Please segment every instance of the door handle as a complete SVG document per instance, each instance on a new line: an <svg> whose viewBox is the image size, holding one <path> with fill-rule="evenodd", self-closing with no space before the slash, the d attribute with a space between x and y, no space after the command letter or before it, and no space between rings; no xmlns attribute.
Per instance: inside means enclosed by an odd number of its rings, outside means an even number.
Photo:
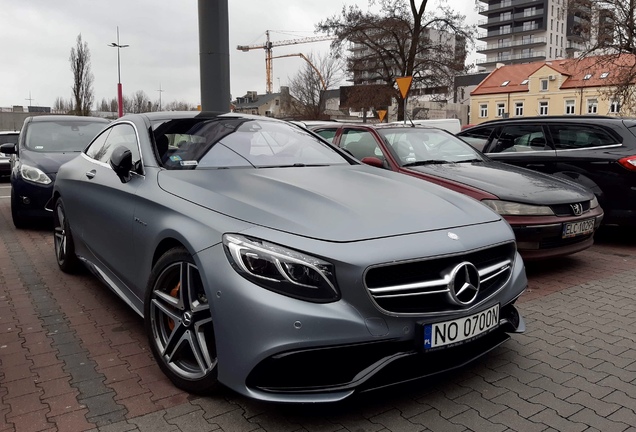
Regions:
<svg viewBox="0 0 636 432"><path fill-rule="evenodd" d="M90 179L94 178L96 174L96 172L95 170L91 170L85 173L86 177Z"/></svg>

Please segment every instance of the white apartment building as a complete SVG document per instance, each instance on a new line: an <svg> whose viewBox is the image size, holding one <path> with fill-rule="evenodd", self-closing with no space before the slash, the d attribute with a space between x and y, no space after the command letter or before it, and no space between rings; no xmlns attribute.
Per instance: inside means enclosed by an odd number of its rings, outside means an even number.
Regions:
<svg viewBox="0 0 636 432"><path fill-rule="evenodd" d="M481 30L477 38L485 43L477 47L477 52L486 55L485 59L478 60L476 64L488 72L494 70L498 64L513 64L556 59L577 57L579 52L583 50L587 42L598 37L599 25L594 29L591 24L594 19L598 20L598 12L593 12L591 2L587 0L479 0L479 13L485 17L477 23Z"/></svg>

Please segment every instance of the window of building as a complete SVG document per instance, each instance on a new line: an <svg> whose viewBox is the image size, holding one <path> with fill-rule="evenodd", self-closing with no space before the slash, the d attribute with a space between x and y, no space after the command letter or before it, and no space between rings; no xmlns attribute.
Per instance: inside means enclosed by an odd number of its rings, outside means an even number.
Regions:
<svg viewBox="0 0 636 432"><path fill-rule="evenodd" d="M507 34L511 33L511 25L503 25L505 26L500 26L500 34Z"/></svg>
<svg viewBox="0 0 636 432"><path fill-rule="evenodd" d="M554 25L554 21L555 20L551 19L550 26L550 30L553 30Z"/></svg>
<svg viewBox="0 0 636 432"><path fill-rule="evenodd" d="M500 85L503 87L507 86L510 82L511 81L507 80L505 81Z"/></svg>
<svg viewBox="0 0 636 432"><path fill-rule="evenodd" d="M539 115L543 116L548 115L548 101L540 101L539 104Z"/></svg>
<svg viewBox="0 0 636 432"><path fill-rule="evenodd" d="M549 56L552 57L552 47L550 47L549 50Z"/></svg>
<svg viewBox="0 0 636 432"><path fill-rule="evenodd" d="M609 76L609 72L603 72L600 76L601 79L604 79L608 77Z"/></svg>
<svg viewBox="0 0 636 432"><path fill-rule="evenodd" d="M529 81L528 79L524 79L520 84L521 85L527 85Z"/></svg>
<svg viewBox="0 0 636 432"><path fill-rule="evenodd" d="M505 112L505 103L499 102L501 103L497 103L497 117L499 118L504 117Z"/></svg>
<svg viewBox="0 0 636 432"><path fill-rule="evenodd" d="M512 17L512 13L510 12L503 12L505 13L500 13L500 18L502 21L506 20L510 20Z"/></svg>
<svg viewBox="0 0 636 432"><path fill-rule="evenodd" d="M540 91L547 91L549 86L549 82L548 79L541 79L540 82Z"/></svg>
<svg viewBox="0 0 636 432"><path fill-rule="evenodd" d="M535 27L535 21L528 21L523 23L523 31L533 30Z"/></svg>
<svg viewBox="0 0 636 432"><path fill-rule="evenodd" d="M480 110L479 113L480 118L484 118L488 117L488 105L486 104L480 104L479 107Z"/></svg>
<svg viewBox="0 0 636 432"><path fill-rule="evenodd" d="M550 33L550 36L549 39L551 45L553 42L553 35L554 34Z"/></svg>
<svg viewBox="0 0 636 432"><path fill-rule="evenodd" d="M575 113L575 100L566 100L565 103L565 114L568 115L574 115Z"/></svg>
<svg viewBox="0 0 636 432"><path fill-rule="evenodd" d="M598 110L598 101L596 98L592 98L587 100L587 113L590 114L597 114Z"/></svg>
<svg viewBox="0 0 636 432"><path fill-rule="evenodd" d="M610 104L609 112L613 114L618 114L620 110L620 104L618 99L611 99Z"/></svg>
<svg viewBox="0 0 636 432"><path fill-rule="evenodd" d="M524 104L523 102L515 102L515 116L519 117L522 116L523 116L523 112Z"/></svg>
<svg viewBox="0 0 636 432"><path fill-rule="evenodd" d="M586 74L583 78L583 80L589 80L592 76L592 74Z"/></svg>

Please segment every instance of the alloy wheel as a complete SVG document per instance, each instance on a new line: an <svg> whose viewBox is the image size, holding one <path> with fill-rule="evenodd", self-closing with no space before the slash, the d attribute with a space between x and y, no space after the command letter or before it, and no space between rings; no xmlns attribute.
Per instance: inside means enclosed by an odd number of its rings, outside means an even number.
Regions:
<svg viewBox="0 0 636 432"><path fill-rule="evenodd" d="M195 381L206 377L217 365L212 326L212 317L197 267L189 262L180 261L168 265L157 278L153 288L150 306L150 324L157 352L167 367L182 380Z"/></svg>

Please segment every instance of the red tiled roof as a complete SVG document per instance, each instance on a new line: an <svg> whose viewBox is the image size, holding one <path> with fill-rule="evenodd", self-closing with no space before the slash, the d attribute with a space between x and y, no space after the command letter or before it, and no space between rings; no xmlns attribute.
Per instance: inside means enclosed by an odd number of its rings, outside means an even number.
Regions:
<svg viewBox="0 0 636 432"><path fill-rule="evenodd" d="M636 55L623 54L619 56L613 55L586 57L579 59L567 59L535 62L523 64L505 65L494 71L488 76L471 92L471 96L476 95L522 92L528 91L527 85L521 85L520 83L542 67L547 66L566 77L560 88L564 89L586 87L598 87L612 85L625 79L620 77L621 71L631 70L632 83L636 83ZM509 85L501 86L505 81L509 81ZM603 73L609 73L605 78L601 78ZM587 75L591 75L588 79L584 79Z"/></svg>
<svg viewBox="0 0 636 432"><path fill-rule="evenodd" d="M500 93L527 92L528 88L527 84L521 85L521 83L537 70L545 64L544 62L534 62L530 63L503 66L495 70L480 83L471 93L471 95L492 94ZM508 80L510 82L505 86L501 85Z"/></svg>

